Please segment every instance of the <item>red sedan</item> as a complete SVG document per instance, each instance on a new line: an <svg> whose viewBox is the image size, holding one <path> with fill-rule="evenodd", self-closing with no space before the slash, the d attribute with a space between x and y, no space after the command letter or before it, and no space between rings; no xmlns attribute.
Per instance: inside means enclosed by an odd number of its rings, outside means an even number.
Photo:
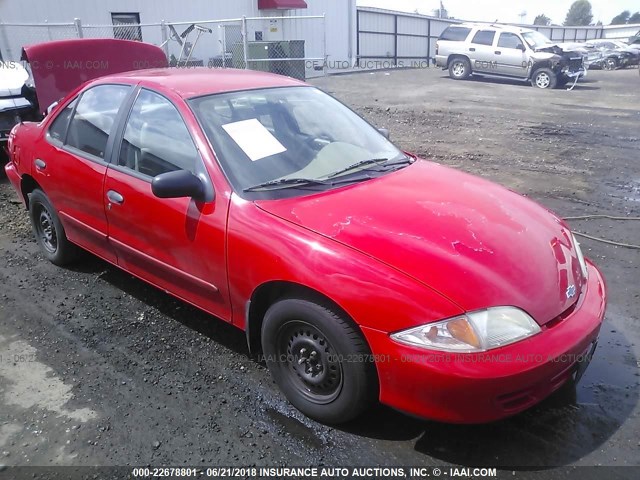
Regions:
<svg viewBox="0 0 640 480"><path fill-rule="evenodd" d="M29 211L38 245L49 260L59 266L75 260L81 248L245 331L251 351L261 351L273 377L291 403L307 415L324 422L339 423L354 418L375 400L417 416L459 423L488 422L520 412L581 375L594 351L605 310L605 281L596 267L582 256L578 243L563 220L531 201L488 181L421 159L398 149L381 133L334 98L305 83L276 75L238 70L156 69L106 75L72 91L39 123L22 123L11 132L7 175Z"/></svg>

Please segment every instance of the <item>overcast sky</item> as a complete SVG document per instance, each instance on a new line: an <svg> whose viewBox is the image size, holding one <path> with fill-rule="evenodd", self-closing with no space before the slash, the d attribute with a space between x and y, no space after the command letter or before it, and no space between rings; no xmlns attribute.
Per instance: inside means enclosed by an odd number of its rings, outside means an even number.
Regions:
<svg viewBox="0 0 640 480"><path fill-rule="evenodd" d="M485 21L520 22L520 13L527 12L524 23L532 23L535 16L542 13L550 17L555 24L562 24L573 0L512 0L508 2L504 0L443 0L444 7L449 11L449 15L459 19ZM439 0L357 0L358 5L368 6L413 12L417 9L419 13L430 15L439 7ZM629 10L633 13L640 10L640 0L591 0L594 17L594 23L600 19L605 25L610 23L612 18L625 10Z"/></svg>

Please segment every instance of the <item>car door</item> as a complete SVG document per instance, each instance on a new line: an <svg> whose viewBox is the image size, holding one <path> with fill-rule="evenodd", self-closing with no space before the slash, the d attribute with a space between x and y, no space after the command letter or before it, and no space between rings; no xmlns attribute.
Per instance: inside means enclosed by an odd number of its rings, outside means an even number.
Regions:
<svg viewBox="0 0 640 480"><path fill-rule="evenodd" d="M192 172L206 183L211 181L200 153L182 116L191 113L180 98L170 99L154 91L143 88L139 90L128 117L121 127L105 181L104 197L109 228L109 239L117 254L118 265L137 276L224 319L230 320L227 281L225 244L228 203L221 198L208 202L197 201L192 198L158 198L152 193L152 178L164 173L185 170ZM182 105L182 113L175 105Z"/></svg>
<svg viewBox="0 0 640 480"><path fill-rule="evenodd" d="M34 176L57 210L69 240L113 263L116 261L115 254L107 239L107 225L103 197L103 184L113 141L112 133L125 100L134 89L127 85L104 84L90 88L74 99L62 110L51 123L42 140L35 150L37 154L34 158Z"/></svg>
<svg viewBox="0 0 640 480"><path fill-rule="evenodd" d="M501 32L498 38L495 50L497 65L497 73L508 76L523 78L527 77L527 61L524 49L524 42L518 34L509 32Z"/></svg>
<svg viewBox="0 0 640 480"><path fill-rule="evenodd" d="M496 32L494 29L481 29L476 32L471 41L469 48L469 55L472 65L472 71L480 73L496 73L496 62L493 45Z"/></svg>

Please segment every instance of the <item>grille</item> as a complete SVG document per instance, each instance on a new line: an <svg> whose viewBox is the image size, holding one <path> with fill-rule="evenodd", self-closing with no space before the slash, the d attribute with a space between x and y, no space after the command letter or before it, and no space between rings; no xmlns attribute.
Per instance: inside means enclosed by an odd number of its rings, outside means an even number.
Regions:
<svg viewBox="0 0 640 480"><path fill-rule="evenodd" d="M569 70L573 72L577 71L582 69L583 65L583 60L582 58L579 58L575 59L570 59L569 62Z"/></svg>

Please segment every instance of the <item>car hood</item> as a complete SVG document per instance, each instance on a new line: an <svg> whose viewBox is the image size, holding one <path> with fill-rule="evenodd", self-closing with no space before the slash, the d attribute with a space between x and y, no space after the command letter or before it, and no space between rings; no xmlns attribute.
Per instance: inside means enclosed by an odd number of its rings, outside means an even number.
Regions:
<svg viewBox="0 0 640 480"><path fill-rule="evenodd" d="M419 160L409 167L373 180L314 195L280 200L257 200L258 207L276 216L346 245L397 269L436 290L467 311L500 305L516 306L526 311L541 325L559 316L573 305L579 296L583 282L580 266L570 233L562 221L543 207L509 190L479 178L429 162Z"/></svg>
<svg viewBox="0 0 640 480"><path fill-rule="evenodd" d="M29 74L23 66L15 62L0 62L0 98L5 97L21 96L22 88L29 77Z"/></svg>
<svg viewBox="0 0 640 480"><path fill-rule="evenodd" d="M34 82L40 110L44 114L49 106L60 99L85 82L105 75L150 68L163 68L169 65L163 50L157 46L135 41L112 39L74 39L49 42L23 47L22 59L29 62Z"/></svg>

